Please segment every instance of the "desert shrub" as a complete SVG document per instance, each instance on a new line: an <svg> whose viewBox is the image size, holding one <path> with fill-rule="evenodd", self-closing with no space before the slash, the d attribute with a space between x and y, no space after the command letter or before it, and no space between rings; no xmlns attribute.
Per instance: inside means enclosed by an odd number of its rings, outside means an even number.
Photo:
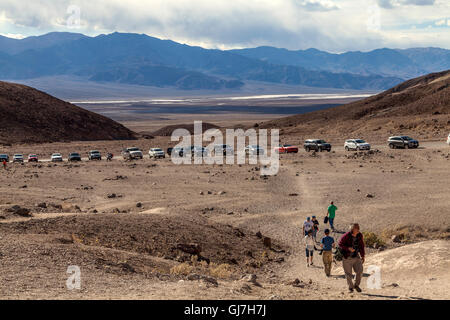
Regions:
<svg viewBox="0 0 450 320"><path fill-rule="evenodd" d="M386 242L374 233L372 232L363 232L364 241L366 246L374 248L378 248L386 246Z"/></svg>
<svg viewBox="0 0 450 320"><path fill-rule="evenodd" d="M187 275L193 272L194 267L185 262L184 262L175 266L170 269L170 274L179 275Z"/></svg>
<svg viewBox="0 0 450 320"><path fill-rule="evenodd" d="M209 271L210 275L216 278L223 279L230 279L233 274L233 268L228 264L221 264L217 265L213 263L212 262L209 266Z"/></svg>

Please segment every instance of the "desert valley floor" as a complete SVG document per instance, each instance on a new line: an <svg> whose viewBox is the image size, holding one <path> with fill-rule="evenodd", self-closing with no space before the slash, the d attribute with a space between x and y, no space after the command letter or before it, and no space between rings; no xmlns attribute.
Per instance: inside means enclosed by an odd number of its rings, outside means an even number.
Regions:
<svg viewBox="0 0 450 320"><path fill-rule="evenodd" d="M169 158L157 160L146 159L128 162L118 159L111 161L70 163L8 164L8 170L0 170L0 298L5 299L29 298L60 299L182 299L429 299L450 298L450 230L448 221L450 217L450 148L442 141L431 140L423 142L418 150L390 150L381 139L373 143L372 152L346 152L336 138L334 151L314 154L302 150L297 154L281 155L281 168L276 176L261 177L259 165L174 165ZM372 232L385 243L368 249L361 294L347 292L341 264L333 265L332 277L326 279L317 250L313 267L307 268L300 227L307 216L316 215L320 222L321 235L327 206L332 199L338 207L336 223L338 231L344 232L352 222L359 222L363 231ZM151 147L169 147L169 137L157 137L149 140L58 143L3 147L1 152L26 154L36 152L43 158L54 152L68 153L75 151L85 153L91 149L118 154L123 146L136 145L146 152ZM371 264L381 268L382 289L366 289L367 269ZM73 264L81 269L81 290L66 289L67 268ZM284 141L302 146L300 137L285 137ZM271 249L262 243L265 237L271 238ZM342 234L337 232L332 235L338 239Z"/></svg>

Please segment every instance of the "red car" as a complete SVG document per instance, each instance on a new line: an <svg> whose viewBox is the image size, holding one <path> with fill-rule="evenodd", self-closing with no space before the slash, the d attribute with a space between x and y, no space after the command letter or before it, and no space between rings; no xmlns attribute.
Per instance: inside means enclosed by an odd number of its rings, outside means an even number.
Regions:
<svg viewBox="0 0 450 320"><path fill-rule="evenodd" d="M28 162L38 162L38 156L35 154L30 154L28 157Z"/></svg>
<svg viewBox="0 0 450 320"><path fill-rule="evenodd" d="M298 149L299 150L297 146L290 145L286 144L282 145L278 146L280 147L275 148L275 151L279 153L298 153Z"/></svg>

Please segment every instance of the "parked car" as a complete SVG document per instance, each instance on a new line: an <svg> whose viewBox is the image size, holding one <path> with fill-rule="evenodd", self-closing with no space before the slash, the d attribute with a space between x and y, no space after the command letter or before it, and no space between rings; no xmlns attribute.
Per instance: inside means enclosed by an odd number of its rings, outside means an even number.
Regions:
<svg viewBox="0 0 450 320"><path fill-rule="evenodd" d="M450 146L450 133L449 133L447 141L447 145L448 143Z"/></svg>
<svg viewBox="0 0 450 320"><path fill-rule="evenodd" d="M151 148L149 151L149 157L152 158L165 158L165 152L160 148Z"/></svg>
<svg viewBox="0 0 450 320"><path fill-rule="evenodd" d="M38 156L35 154L29 154L28 158L28 162L38 162L39 160L38 161Z"/></svg>
<svg viewBox="0 0 450 320"><path fill-rule="evenodd" d="M275 152L280 153L298 153L298 149L299 150L297 146L295 146L287 144L282 144L284 145L279 145L279 147L275 147Z"/></svg>
<svg viewBox="0 0 450 320"><path fill-rule="evenodd" d="M53 153L51 157L51 162L62 162L63 160L63 158L61 154L59 153Z"/></svg>
<svg viewBox="0 0 450 320"><path fill-rule="evenodd" d="M264 155L264 149L258 145L248 145L245 149L245 153L249 155Z"/></svg>
<svg viewBox="0 0 450 320"><path fill-rule="evenodd" d="M419 142L418 141L407 136L393 136L388 138L388 144L391 149L398 148L418 148L419 144Z"/></svg>
<svg viewBox="0 0 450 320"><path fill-rule="evenodd" d="M68 161L70 162L77 161L81 161L81 155L78 153L70 153L68 157Z"/></svg>
<svg viewBox="0 0 450 320"><path fill-rule="evenodd" d="M23 163L24 161L24 156L21 154L14 154L13 159L13 163Z"/></svg>
<svg viewBox="0 0 450 320"><path fill-rule="evenodd" d="M232 147L226 144L221 144L219 145L215 145L214 148L214 154L217 155L224 155L224 156L228 154L229 155L233 155L234 153L234 151Z"/></svg>
<svg viewBox="0 0 450 320"><path fill-rule="evenodd" d="M208 151L205 147L199 146L191 146L191 152L192 156L198 155L196 156L200 157L199 156L203 157L208 155Z"/></svg>
<svg viewBox="0 0 450 320"><path fill-rule="evenodd" d="M130 147L122 150L122 155L124 159L130 159L128 160L139 159L143 159L143 154L141 150L139 148L135 147Z"/></svg>
<svg viewBox="0 0 450 320"><path fill-rule="evenodd" d="M325 150L329 152L331 151L331 144L330 144L323 140L319 139L309 139L305 141L304 145L304 149L308 152L312 150L321 152Z"/></svg>
<svg viewBox="0 0 450 320"><path fill-rule="evenodd" d="M168 148L167 153L168 155L173 156L179 157L183 157L185 148L181 147L174 147L172 148ZM189 151L188 151L185 153L189 153Z"/></svg>
<svg viewBox="0 0 450 320"><path fill-rule="evenodd" d="M88 152L88 159L91 160L100 160L102 159L100 151L96 150L92 150Z"/></svg>
<svg viewBox="0 0 450 320"><path fill-rule="evenodd" d="M350 139L345 141L344 147L346 151L353 150L359 151L362 150L370 150L371 147L370 144L365 141L361 139Z"/></svg>
<svg viewBox="0 0 450 320"><path fill-rule="evenodd" d="M7 161L5 162L9 162L9 155L5 154L0 154L0 162Z"/></svg>

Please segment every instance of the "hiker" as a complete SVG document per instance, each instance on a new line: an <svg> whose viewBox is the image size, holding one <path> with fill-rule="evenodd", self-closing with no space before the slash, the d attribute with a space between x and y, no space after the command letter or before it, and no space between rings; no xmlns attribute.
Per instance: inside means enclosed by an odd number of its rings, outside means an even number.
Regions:
<svg viewBox="0 0 450 320"><path fill-rule="evenodd" d="M335 241L333 237L329 236L330 232L328 228L324 230L325 235L321 240L322 256L324 267L325 273L327 277L330 277L331 273L332 264L333 258L332 253L332 249L335 248Z"/></svg>
<svg viewBox="0 0 450 320"><path fill-rule="evenodd" d="M354 289L358 292L361 292L360 286L361 279L363 272L363 264L365 260L365 248L364 243L363 236L360 232L360 228L359 224L355 223L351 226L351 230L343 235L339 242L339 246L343 254L343 267L346 277L349 288L350 294ZM356 274L355 284L353 281L352 268Z"/></svg>
<svg viewBox="0 0 450 320"><path fill-rule="evenodd" d="M307 236L309 231L312 230L313 226L313 222L312 224L311 219L310 217L306 217L308 218L304 221L302 231L303 229L303 235L306 236Z"/></svg>
<svg viewBox="0 0 450 320"><path fill-rule="evenodd" d="M304 238L305 247L307 263L307 267L312 266L313 264L313 255L315 248L315 244L312 234L313 236L313 234L312 230L309 230Z"/></svg>
<svg viewBox="0 0 450 320"><path fill-rule="evenodd" d="M319 222L316 217L317 216L312 216L312 220L311 221L313 224L313 237L316 242L317 242L317 238L316 237L319 230Z"/></svg>
<svg viewBox="0 0 450 320"><path fill-rule="evenodd" d="M7 167L7 163L5 159L3 159L2 163L3 165L3 167L6 171Z"/></svg>
<svg viewBox="0 0 450 320"><path fill-rule="evenodd" d="M113 157L113 154L112 153L108 153L107 156L107 161L112 161Z"/></svg>
<svg viewBox="0 0 450 320"><path fill-rule="evenodd" d="M334 227L334 223L335 213L338 208L335 206L333 200L327 210L327 214L329 223L332 231L335 231Z"/></svg>

